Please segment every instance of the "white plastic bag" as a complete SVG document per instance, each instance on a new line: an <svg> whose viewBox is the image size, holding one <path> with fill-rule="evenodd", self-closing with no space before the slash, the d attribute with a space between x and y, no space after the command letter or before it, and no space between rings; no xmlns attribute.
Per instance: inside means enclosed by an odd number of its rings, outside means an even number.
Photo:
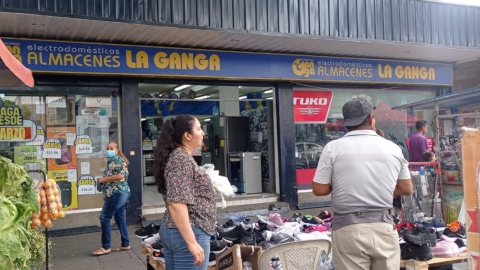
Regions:
<svg viewBox="0 0 480 270"><path fill-rule="evenodd" d="M214 165L212 164L206 164L201 167L202 171L203 170L208 174L212 182L213 187L214 187L216 192L220 194L222 201L222 208L226 208L227 204L226 203L225 196L228 197L233 197L235 196L235 192L237 192L237 188L236 187L231 185L227 177L221 176L220 177L219 172L218 170L214 170Z"/></svg>

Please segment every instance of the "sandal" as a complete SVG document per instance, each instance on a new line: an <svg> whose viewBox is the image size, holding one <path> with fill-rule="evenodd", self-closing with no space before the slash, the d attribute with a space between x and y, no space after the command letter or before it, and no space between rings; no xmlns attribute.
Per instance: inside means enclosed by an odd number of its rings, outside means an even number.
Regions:
<svg viewBox="0 0 480 270"><path fill-rule="evenodd" d="M109 254L111 251L111 249L105 250L104 248L100 248L92 252L92 255L97 256Z"/></svg>
<svg viewBox="0 0 480 270"><path fill-rule="evenodd" d="M131 250L131 247L130 246L126 247L119 246L121 247L114 248L113 251L126 251Z"/></svg>

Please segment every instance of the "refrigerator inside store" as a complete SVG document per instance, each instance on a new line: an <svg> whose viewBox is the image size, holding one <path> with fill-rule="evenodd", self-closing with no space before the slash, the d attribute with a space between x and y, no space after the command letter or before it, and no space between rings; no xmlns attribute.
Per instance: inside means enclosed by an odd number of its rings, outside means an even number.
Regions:
<svg viewBox="0 0 480 270"><path fill-rule="evenodd" d="M228 153L235 152L248 152L249 134L249 117L231 116L216 116L211 118L211 121L208 126L208 132L209 144L208 148L211 153L211 160L215 167L215 170L219 171L220 175L224 176L228 176Z"/></svg>

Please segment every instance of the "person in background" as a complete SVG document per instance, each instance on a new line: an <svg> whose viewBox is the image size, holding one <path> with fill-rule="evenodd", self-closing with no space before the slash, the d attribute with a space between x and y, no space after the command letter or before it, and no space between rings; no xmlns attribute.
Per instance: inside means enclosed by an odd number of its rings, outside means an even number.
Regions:
<svg viewBox="0 0 480 270"><path fill-rule="evenodd" d="M356 98L347 102L342 109L344 119L343 126L347 127L348 133L342 138L329 142L323 149L313 181L313 193L317 196L325 196L331 194L331 206L333 214L332 229L332 242L333 264L334 269L357 270L365 269L380 270L396 270L400 268L400 248L398 242L398 234L391 214L393 195L410 195L413 190L408 164L404 157L399 146L390 141L383 138L376 134L374 109L371 103L365 98Z"/></svg>
<svg viewBox="0 0 480 270"><path fill-rule="evenodd" d="M215 234L216 206L214 191L210 178L207 173L202 170L192 156L192 152L202 145L204 133L198 119L191 115L180 115L166 121L163 126L158 141L155 156L154 172L158 190L163 196L166 203L166 211L163 218L163 225L160 229L160 236L164 249L165 262L166 270L184 269L201 270L207 270L211 236Z"/></svg>
<svg viewBox="0 0 480 270"><path fill-rule="evenodd" d="M430 151L427 151L422 154L423 158L425 161L426 162L437 162L436 157L434 153Z"/></svg>
<svg viewBox="0 0 480 270"><path fill-rule="evenodd" d="M113 216L118 227L121 235L121 246L117 248L113 249L113 251L125 251L131 249L129 239L125 214L125 206L131 195L128 183L128 167L129 162L123 153L119 148L117 142L110 142L107 146L106 154L108 159L106 168L101 178L98 178L98 183L103 185L102 189L104 196L104 205L100 216L100 220L102 228L102 247L91 253L96 256L108 254L112 251L111 246L111 220Z"/></svg>
<svg viewBox="0 0 480 270"><path fill-rule="evenodd" d="M417 132L414 134L410 136L409 146L410 154L410 162L425 162L425 159L423 157L423 153L427 151L428 151L428 146L426 138L424 136L427 132L428 128L427 123L425 120L421 120L416 122L416 128Z"/></svg>

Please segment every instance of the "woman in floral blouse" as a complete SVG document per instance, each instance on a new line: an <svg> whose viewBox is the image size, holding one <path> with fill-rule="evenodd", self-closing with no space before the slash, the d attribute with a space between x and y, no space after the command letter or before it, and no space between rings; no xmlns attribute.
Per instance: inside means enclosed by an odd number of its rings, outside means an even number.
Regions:
<svg viewBox="0 0 480 270"><path fill-rule="evenodd" d="M106 154L108 159L107 166L103 174L103 178L99 178L97 184L103 184L103 190L105 202L100 216L100 220L102 228L102 247L91 254L96 255L103 255L111 252L111 227L110 222L113 216L119 229L121 236L121 246L117 248L113 249L113 251L121 251L130 250L129 239L125 215L125 206L131 194L127 180L129 175L127 166L129 162L128 160L119 148L117 143L111 141L107 146Z"/></svg>
<svg viewBox="0 0 480 270"><path fill-rule="evenodd" d="M192 157L192 151L202 145L204 133L198 120L193 115L180 115L164 122L157 145L155 157L155 176L159 192L163 195L167 208L163 218L164 225L160 230L160 236L164 249L166 270L185 269L207 269L210 250L210 237L215 233L216 207L214 196L214 190L209 176L201 169Z"/></svg>

